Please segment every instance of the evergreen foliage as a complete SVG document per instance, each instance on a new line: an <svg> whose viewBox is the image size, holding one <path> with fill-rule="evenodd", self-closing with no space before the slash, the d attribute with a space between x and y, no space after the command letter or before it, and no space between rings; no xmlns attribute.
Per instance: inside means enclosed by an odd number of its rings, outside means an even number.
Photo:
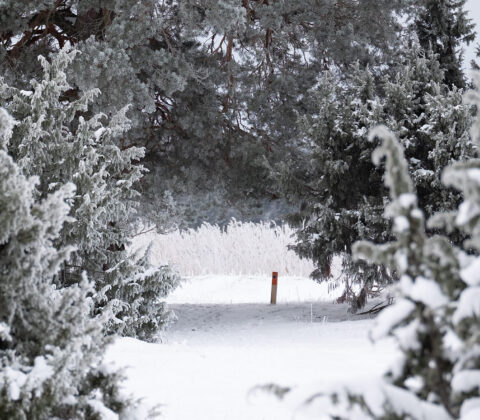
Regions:
<svg viewBox="0 0 480 420"><path fill-rule="evenodd" d="M350 257L352 244L363 237L381 243L390 239L388 224L381 216L384 204L388 198L387 192L382 186L382 175L372 164L369 158L376 144L367 140L368 127L384 123L397 134L404 148L421 208L430 216L436 212L452 210L459 204L461 194L441 184L441 173L452 161L465 159L475 154L468 132L472 120L470 107L462 103L462 91L455 87L449 88L443 81L443 71L433 51L423 52L416 42L412 41L405 54L404 63L398 67L395 76L387 76L377 83L370 69L362 70L358 65L352 69L350 75L342 80L332 73L324 74L313 94L317 100L317 114L300 117L299 126L305 140L298 146L302 153L299 163L291 162L278 174L292 203L301 202L299 211L291 215L290 220L298 230L298 242L294 249L302 256L312 258L319 268L312 275L319 280L330 277L329 263L334 255L343 255L346 274L364 286L354 303L353 310L364 305L369 286L376 282L384 283L392 280L392 274L380 266L366 266L364 262L353 262ZM457 236L452 235L451 239L458 240Z"/></svg>
<svg viewBox="0 0 480 420"><path fill-rule="evenodd" d="M446 331L445 318L447 305L450 297L454 298L461 287L455 253L447 238L440 236L427 238L423 212L419 209L413 183L409 176L407 162L403 155L403 151L392 133L383 128L373 130L372 135L381 137L383 142L373 155L374 162L378 165L383 157L387 158L385 183L390 189L391 203L385 208L385 216L393 222L392 230L397 241L381 245L373 245L369 242L359 242L355 244L354 252L357 257L386 266L397 272L400 278L399 288L402 293L393 307L387 309L380 315L377 328L374 332L375 338L390 333L395 338L402 353L402 357L388 374L388 381L396 387L407 390L420 400L425 400L432 405L450 409L449 397L451 392L449 374L453 366L444 342ZM387 409L399 415L393 405ZM422 418L416 414L413 418Z"/></svg>
<svg viewBox="0 0 480 420"><path fill-rule="evenodd" d="M56 246L63 227L73 222L69 214L75 191L74 184L65 183L53 192L40 196L37 190L39 177L26 177L21 168L8 153L7 148L16 124L4 109L0 109L0 221L0 335L0 418L5 419L69 419L78 418L94 420L115 413L126 416L131 403L120 396L118 385L118 374L105 371L101 364L107 342L103 334L103 327L110 315L106 312L94 317L93 286L84 275L77 284L68 287L59 287L55 281L63 264L74 250L71 246ZM130 411L131 418L138 418Z"/></svg>
<svg viewBox="0 0 480 420"><path fill-rule="evenodd" d="M144 207L150 209L159 225L172 222L163 214L171 210L178 223L225 222L232 216L258 218L265 213L278 218L285 209L277 187L269 182L269 165L281 161L292 152L290 140L297 136L296 113L315 111L306 92L317 83L317 75L326 68L348 70L350 64L357 61L380 71L381 65L390 61L401 29L395 12L404 10L403 0L345 0L333 2L329 0L274 1L244 0L203 1L73 0L34 2L7 0L0 5L0 59L0 66L8 84L26 89L32 76L38 80L42 75L35 56L54 52L64 45L71 45L82 52L69 69L69 80L73 87L63 94L71 98L97 87L103 92L91 104L91 112L112 115L129 103L132 128L122 137L124 145L146 146L146 163L151 171L142 184Z"/></svg>
<svg viewBox="0 0 480 420"><path fill-rule="evenodd" d="M315 92L318 114L309 118L305 116L301 118L299 124L305 139L303 160L294 165L293 161L281 174L292 202L301 201L300 211L292 215L289 220L297 229L297 243L294 248L300 255L313 259L318 269L311 274L318 280L330 277L330 264L334 255L349 255L352 242L363 236L374 238L379 241L386 241L387 226L380 216L383 205L383 198L380 173L374 169L369 157L374 146L366 141L367 127L381 120L382 110L375 92L373 77L369 71L363 71L357 66L345 83L340 83L333 74L325 73ZM362 280L369 284L382 275L376 267L362 267L361 274L352 266L349 274L353 276L358 273ZM344 261L346 266L351 264L347 256ZM292 168L299 168L294 172Z"/></svg>
<svg viewBox="0 0 480 420"><path fill-rule="evenodd" d="M431 50L423 51L414 41L405 52L406 64L399 68L396 76L385 83L384 116L382 122L396 133L405 149L405 155L409 164L409 169L417 191L420 206L428 217L439 211L448 211L457 207L461 197L458 192L441 184L441 172L454 161L466 159L473 156L474 150L469 134L469 129L472 123L472 108L462 102L463 91L455 86L448 88L445 76L445 71L437 55Z"/></svg>
<svg viewBox="0 0 480 420"><path fill-rule="evenodd" d="M455 86L459 88L464 88L466 84L462 68L462 44L473 42L476 36L474 29L475 26L465 10L465 5L468 0L422 0L419 6L416 1L414 7L419 9L418 10L414 26L421 45L425 50L432 49L435 54L437 54L441 67L445 72L445 82L451 87Z"/></svg>
<svg viewBox="0 0 480 420"><path fill-rule="evenodd" d="M148 213L160 228L226 221L233 216L276 219L295 207L289 221L298 229L296 252L315 261L314 279L330 278L332 257L342 255L346 276L363 286L354 298L353 311L364 305L371 285L398 279L398 301L380 315L374 337L393 336L403 356L380 383L381 405L368 395L348 390L335 396L338 403L332 414L338 418L480 419L480 160L474 159L480 146L480 111L470 138L473 108L480 109L479 91L469 93L471 104L463 104L462 43L471 43L476 35L464 9L467 0L296 0L144 0L2 0L0 8L0 417L13 419L138 418L118 389L118 373L109 373L102 365L102 357L112 333L152 340L172 316L162 301L178 283L178 276L168 267L152 267L146 254L130 255L132 220ZM402 37L401 13L412 19L418 41ZM378 167L386 157L385 177ZM382 124L368 136L368 128Z"/></svg>
<svg viewBox="0 0 480 420"><path fill-rule="evenodd" d="M379 264L383 264L400 275L398 301L380 314L372 336L377 339L388 335L394 338L401 353L401 358L391 368L379 386L380 402L370 395L347 390L334 396L339 405L331 413L334 418L349 418L355 412L361 418L400 418L473 419L479 416L480 376L479 303L480 291L479 258L480 160L472 159L456 162L445 170L442 177L444 183L461 191L464 198L457 211L438 214L430 218L427 225L431 228L461 229L468 238L461 247L457 247L444 235L427 235L424 214L419 208L413 182L408 173L408 162L395 135L382 126L371 133L371 138L378 136L383 139L382 145L374 152L373 159L377 165L386 156L386 170L385 183L389 187L391 200L385 210L385 216L391 220L395 241L380 245L367 241L357 242L354 247L355 257ZM476 147L480 147L480 113L471 132ZM469 93L468 100L479 109L480 97L477 90ZM480 87L480 76L476 74L476 84Z"/></svg>
<svg viewBox="0 0 480 420"><path fill-rule="evenodd" d="M169 312L161 301L178 282L178 277L167 267L154 268L148 265L146 257L130 256L128 251L131 219L135 213L137 193L134 188L145 170L137 161L143 157L143 149L136 147L119 148L115 141L129 129L129 122L125 115L126 107L112 117L109 123L105 124L106 116L102 114L90 115L90 103L101 94L98 90L92 90L79 95L78 100L68 101L61 96L72 87L67 82L66 72L77 54L63 49L50 62L40 56L44 74L43 80L32 82L31 90L20 90L0 83L0 94L4 105L18 122L14 127L8 149L26 176L38 176L39 184L37 190L40 199L62 188L65 183L72 183L77 189L71 203L70 215L75 221L64 226L55 242L58 247L72 246L76 248L63 265L57 281L61 286L80 283L85 270L95 285L97 310L113 310L117 317L109 323L109 331L151 340L159 328L169 320Z"/></svg>

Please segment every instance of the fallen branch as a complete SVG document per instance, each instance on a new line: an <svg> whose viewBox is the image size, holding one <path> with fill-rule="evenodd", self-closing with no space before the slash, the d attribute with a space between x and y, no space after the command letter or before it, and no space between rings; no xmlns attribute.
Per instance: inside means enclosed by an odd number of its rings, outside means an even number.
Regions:
<svg viewBox="0 0 480 420"><path fill-rule="evenodd" d="M364 315L377 314L384 309L389 306L393 304L393 298L388 298L388 300L379 303L375 305L370 309L366 311L358 313L355 314L357 315Z"/></svg>

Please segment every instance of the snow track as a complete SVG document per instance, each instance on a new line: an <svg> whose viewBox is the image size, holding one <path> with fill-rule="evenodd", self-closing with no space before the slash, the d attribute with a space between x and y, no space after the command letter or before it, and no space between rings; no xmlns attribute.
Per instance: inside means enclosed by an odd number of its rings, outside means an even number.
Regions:
<svg viewBox="0 0 480 420"><path fill-rule="evenodd" d="M222 278L217 276L191 280L171 298L171 306L179 319L166 333L162 343L150 344L131 339L119 339L109 350L107 358L118 366L128 366L126 388L151 406L159 404L166 420L230 420L283 419L320 417L302 404L309 396L334 382L378 375L393 355L388 342L376 347L368 340L368 331L373 321L348 315L345 306L315 300L299 302L298 286L305 280L311 286L311 279L280 279L284 290L291 290L290 296L282 295L287 302L275 306L264 303L221 303L229 298L228 293L212 293L214 289L221 290L228 283L230 287L230 300L247 301L255 281L260 288L268 278ZM272 383L292 389L282 401L254 387ZM301 288L302 292L312 297L312 289ZM318 296L323 295L322 287L317 285ZM201 296L199 284L204 286L205 295Z"/></svg>

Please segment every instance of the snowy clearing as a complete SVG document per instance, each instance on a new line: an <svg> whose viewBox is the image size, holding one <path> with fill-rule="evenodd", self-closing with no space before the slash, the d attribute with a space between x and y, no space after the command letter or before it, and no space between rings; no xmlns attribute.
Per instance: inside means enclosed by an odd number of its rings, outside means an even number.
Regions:
<svg viewBox="0 0 480 420"><path fill-rule="evenodd" d="M313 394L338 382L365 380L380 375L394 355L393 348L389 342L372 344L368 338L368 331L375 321L346 313L346 306L329 303L334 295L327 295L327 286L317 284L308 279L279 277L278 305L268 305L270 281L269 277L235 277L213 276L191 278L168 299L179 320L166 332L162 343L150 344L129 338L119 339L108 351L107 360L118 366L126 366L126 390L143 399L149 406L160 405L164 418L170 420L203 419L215 420L224 419L288 419L319 418L320 413L313 407L304 406L305 400ZM282 401L255 386L274 384L292 389Z"/></svg>

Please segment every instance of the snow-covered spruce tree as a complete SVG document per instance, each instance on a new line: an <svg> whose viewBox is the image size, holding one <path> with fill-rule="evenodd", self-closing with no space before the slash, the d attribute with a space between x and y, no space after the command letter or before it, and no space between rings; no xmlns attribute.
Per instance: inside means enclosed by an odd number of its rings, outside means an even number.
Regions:
<svg viewBox="0 0 480 420"><path fill-rule="evenodd" d="M396 241L381 245L360 241L354 245L355 256L378 264L384 264L400 276L397 303L381 312L372 335L376 340L388 335L394 338L401 352L401 356L381 381L367 393L355 386L337 392L334 396L335 405L329 414L335 419L348 419L354 414L359 418L453 419L475 419L480 413L478 399L480 395L479 287L480 279L478 268L479 259L454 246L446 235L427 236L423 212L418 208L417 199L402 148L393 133L380 126L371 133L371 137L380 136L383 140L382 146L375 151L373 157L376 165L386 156L386 184L390 189L391 203L386 207L385 216L392 220ZM466 197L457 214L445 213L434 216L429 222L430 227L461 227L472 239L465 243L467 251L479 249L478 211L480 202L480 161L470 160L450 167L445 171L444 181L461 189ZM480 95L475 95L475 103L480 105Z"/></svg>
<svg viewBox="0 0 480 420"><path fill-rule="evenodd" d="M162 300L178 282L178 277L167 267L152 267L148 265L146 257L131 256L128 251L131 219L135 212L136 185L145 170L137 161L143 157L143 149L135 147L121 148L116 144L129 127L125 108L111 118L107 126L104 114L90 115L89 110L90 103L101 93L97 90L85 92L77 100L69 101L63 94L71 89L66 76L70 64L77 53L63 49L53 57L51 63L40 57L44 72L43 78L40 82L32 81L31 91L21 90L0 83L0 96L4 105L18 122L15 126L8 149L26 175L40 177L38 189L41 199L70 181L77 187L70 214L76 221L64 226L56 243L60 246L73 245L75 250L64 264L57 283L64 285L75 284L81 281L83 271L87 272L97 291L96 302L98 310L113 308L117 317L108 327L109 331L151 340L155 333L170 317Z"/></svg>
<svg viewBox="0 0 480 420"><path fill-rule="evenodd" d="M400 67L395 77L384 82L383 116L381 122L395 132L404 148L410 171L418 196L419 204L428 217L439 211L454 210L459 204L461 197L458 191L446 187L441 181L441 172L454 161L466 159L473 156L473 146L468 132L473 120L471 107L462 102L463 91L455 86L449 88L446 82L444 70L438 56L431 50L423 51L414 39L404 55L405 64Z"/></svg>
<svg viewBox="0 0 480 420"><path fill-rule="evenodd" d="M300 119L299 125L305 137L305 143L302 148L306 152L302 160L292 161L281 175L291 202L301 202L300 210L288 219L297 229L297 243L294 248L300 255L313 259L318 268L311 275L316 279L321 280L330 277L330 264L334 255L344 255L344 263L350 277L355 277L366 286L386 274L381 268L353 264L349 257L351 244L360 238L367 237L383 242L387 239L387 225L381 217L383 206L383 190L381 173L373 167L370 157L375 145L366 141L367 127L378 124L382 117L381 101L376 95L373 77L369 70L363 71L357 66L345 83L341 83L336 76L330 73L324 73L315 92L317 103L317 115L310 117L305 116ZM366 294L362 291L360 301L353 307L363 307Z"/></svg>
<svg viewBox="0 0 480 420"><path fill-rule="evenodd" d="M476 34L474 29L475 25L469 17L465 7L467 0L423 0L413 2L414 14L416 14L413 28L417 34L421 45L425 50L432 49L434 53L438 55L441 68L445 70L445 81L451 87L455 86L459 88L464 88L466 84L465 78L462 67L462 44L474 41Z"/></svg>
<svg viewBox="0 0 480 420"><path fill-rule="evenodd" d="M298 229L296 251L302 256L313 258L318 268L312 275L319 280L329 276L329 262L335 254L344 254L344 269L351 279L365 286L355 302L362 306L368 287L374 282L390 281L391 277L382 267L366 266L364 262L353 262L350 257L352 244L363 237L379 242L386 242L390 237L387 222L379 217L389 193L382 187L381 174L371 163L370 156L376 144L367 141L367 128L383 123L396 133L405 149L409 167L419 199L419 205L429 216L439 211L454 210L462 199L459 193L441 183L441 173L451 162L473 156L473 149L468 130L472 120L471 107L462 103L462 91L455 87L449 88L443 81L444 73L433 51L423 52L414 39L402 57L403 64L399 65L395 76L386 78L376 83L371 71L354 68L349 77L342 80L332 74L325 73L315 92L318 104L316 115L301 117L299 125L305 141L298 148L304 151L297 163L290 161L281 181L291 202L301 202L300 209L289 218ZM456 232L450 237L457 242L460 235Z"/></svg>
<svg viewBox="0 0 480 420"><path fill-rule="evenodd" d="M130 411L130 418L137 418L129 408L130 402L122 398L118 391L118 375L102 370L102 359L107 341L104 337L103 328L109 314L105 312L100 316L94 316L93 285L84 277L76 284L69 287L58 287L55 280L72 251L72 247L55 245L64 226L73 221L69 214L75 188L73 184L64 184L54 192L39 197L37 191L38 177L26 177L19 166L6 151L14 128L14 120L0 107L0 347L0 418L16 420L33 419L80 419L121 418Z"/></svg>
<svg viewBox="0 0 480 420"><path fill-rule="evenodd" d="M464 199L452 221L452 214L443 215L443 224L453 224L460 229L470 238L463 244L465 252L460 255L459 261L461 268L460 277L463 282L462 290L457 300L453 306L454 311L451 317L451 323L461 341L457 348L460 355L456 359L453 371L452 387L453 395L456 406L460 407L460 419L472 419L480 417L480 269L480 195L480 159L473 159L468 161L454 164L445 171L443 180L446 184L459 190L463 193ZM474 73L474 83L477 89L467 92L466 101L476 106L477 114L475 123L471 131L476 147L480 150L480 73Z"/></svg>

